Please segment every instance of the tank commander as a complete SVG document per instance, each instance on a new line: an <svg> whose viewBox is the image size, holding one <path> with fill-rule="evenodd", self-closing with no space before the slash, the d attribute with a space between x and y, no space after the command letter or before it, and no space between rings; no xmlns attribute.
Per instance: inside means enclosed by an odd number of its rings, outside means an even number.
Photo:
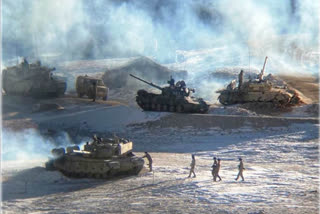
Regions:
<svg viewBox="0 0 320 214"><path fill-rule="evenodd" d="M151 173L152 169L152 162L153 162L151 157L149 153L147 152L145 152L145 155L141 158L147 158L148 162L149 162L148 165L150 170L149 170Z"/></svg>
<svg viewBox="0 0 320 214"><path fill-rule="evenodd" d="M239 75L239 86L238 84L239 91L241 89L243 82L243 75L244 71L242 69Z"/></svg>
<svg viewBox="0 0 320 214"><path fill-rule="evenodd" d="M22 64L24 64L29 65L29 64L25 57L23 57L22 60Z"/></svg>
<svg viewBox="0 0 320 214"><path fill-rule="evenodd" d="M175 85L175 81L172 77L171 75L170 77L170 81L169 79L168 84L171 85L169 86L173 88Z"/></svg>
<svg viewBox="0 0 320 214"><path fill-rule="evenodd" d="M192 177L196 177L196 175L194 171L196 162L195 161L195 157L196 156L192 155L192 161L190 165L191 166L188 178L190 178L192 173L193 173L194 176Z"/></svg>
<svg viewBox="0 0 320 214"><path fill-rule="evenodd" d="M27 72L29 68L29 64L25 57L23 57L22 60L21 64L22 70L23 72Z"/></svg>
<svg viewBox="0 0 320 214"><path fill-rule="evenodd" d="M243 158L239 158L239 159L240 162L238 166L239 172L236 179L234 180L238 180L241 175L242 181L244 181L243 172L244 168L245 170L244 165L242 159Z"/></svg>
<svg viewBox="0 0 320 214"><path fill-rule="evenodd" d="M262 69L258 76L259 83L263 81L264 73L264 72Z"/></svg>
<svg viewBox="0 0 320 214"><path fill-rule="evenodd" d="M220 176L219 177L219 173L221 165L221 159L218 159L218 161L215 168L214 169L214 176L213 180L216 181L217 176L218 177L220 182L222 180Z"/></svg>
<svg viewBox="0 0 320 214"><path fill-rule="evenodd" d="M99 139L94 133L93 138L93 142L95 143L99 143Z"/></svg>
<svg viewBox="0 0 320 214"><path fill-rule="evenodd" d="M227 86L227 90L231 91L235 89L236 87L236 80L232 80L230 84Z"/></svg>

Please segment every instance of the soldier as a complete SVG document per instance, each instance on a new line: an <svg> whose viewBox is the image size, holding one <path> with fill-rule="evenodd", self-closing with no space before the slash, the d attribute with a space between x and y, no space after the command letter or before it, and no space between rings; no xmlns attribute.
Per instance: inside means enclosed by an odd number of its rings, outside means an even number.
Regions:
<svg viewBox="0 0 320 214"><path fill-rule="evenodd" d="M213 157L214 162L211 168L212 168L212 172L211 172L214 180L215 173L215 169L217 165L217 160L215 156L214 159Z"/></svg>
<svg viewBox="0 0 320 214"><path fill-rule="evenodd" d="M232 80L228 86L227 85L227 90L231 91L235 89L236 87L236 80Z"/></svg>
<svg viewBox="0 0 320 214"><path fill-rule="evenodd" d="M244 181L243 172L244 168L245 170L243 163L242 158L239 158L240 164L238 166L239 172L236 179L234 180L238 180L241 175L242 181Z"/></svg>
<svg viewBox="0 0 320 214"><path fill-rule="evenodd" d="M242 69L239 75L239 82L238 89L240 90L242 86L243 82L243 75L244 71Z"/></svg>
<svg viewBox="0 0 320 214"><path fill-rule="evenodd" d="M96 142L98 141L97 137L94 133L93 137L93 141Z"/></svg>
<svg viewBox="0 0 320 214"><path fill-rule="evenodd" d="M24 75L26 71L27 73L29 69L29 64L25 57L23 57L22 60L21 65L23 73Z"/></svg>
<svg viewBox="0 0 320 214"><path fill-rule="evenodd" d="M190 172L188 178L190 178L192 173L193 173L194 176L192 177L196 177L196 175L194 171L195 165L195 158L193 154L192 157L192 161L190 167L191 165Z"/></svg>
<svg viewBox="0 0 320 214"><path fill-rule="evenodd" d="M259 83L263 81L264 72L262 69L258 76L259 82Z"/></svg>
<svg viewBox="0 0 320 214"><path fill-rule="evenodd" d="M151 173L152 169L152 159L148 152L145 152L145 155L141 158L147 158L149 163L148 164L150 171Z"/></svg>
<svg viewBox="0 0 320 214"><path fill-rule="evenodd" d="M219 172L221 165L221 159L218 159L218 163L216 165L214 172L214 180L215 182L217 177L218 177L220 182L222 180L220 176L219 177Z"/></svg>
<svg viewBox="0 0 320 214"><path fill-rule="evenodd" d="M93 87L92 91L93 89L93 98L92 102L95 102L96 96L96 92L97 88L96 85L96 81L93 81L92 83Z"/></svg>
<svg viewBox="0 0 320 214"><path fill-rule="evenodd" d="M170 76L170 80L168 81L168 85L169 84L171 88L173 88L175 84L175 80L171 77L173 76Z"/></svg>

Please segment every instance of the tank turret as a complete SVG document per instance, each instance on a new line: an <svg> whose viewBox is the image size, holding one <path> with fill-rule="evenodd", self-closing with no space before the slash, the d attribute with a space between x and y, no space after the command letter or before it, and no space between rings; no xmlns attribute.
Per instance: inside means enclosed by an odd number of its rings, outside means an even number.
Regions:
<svg viewBox="0 0 320 214"><path fill-rule="evenodd" d="M30 64L24 59L20 64L3 69L3 89L7 95L33 96L34 97L44 97L59 96L64 94L66 89L66 81L59 78L53 76L52 72L56 69L45 66L42 66L40 61Z"/></svg>
<svg viewBox="0 0 320 214"><path fill-rule="evenodd" d="M46 168L49 170L58 170L68 176L75 177L85 177L106 178L117 175L126 174L138 174L144 166L144 159L135 156L132 152L133 146L132 142L123 138L119 138L115 136L112 138L104 139L94 136L92 142L88 142L84 145L82 150L77 146L73 146L67 147L66 151L62 148L53 149L52 152L53 157L46 164Z"/></svg>
<svg viewBox="0 0 320 214"><path fill-rule="evenodd" d="M169 86L161 87L150 82L144 80L131 74L129 75L157 89L161 90L161 94L150 93L144 90L138 90L136 98L137 103L143 110L148 111L165 111L187 113L207 113L209 106L202 98L196 98L190 95L196 91L191 88L187 88L185 82L182 80L175 83L174 78L173 80L172 76L168 82Z"/></svg>

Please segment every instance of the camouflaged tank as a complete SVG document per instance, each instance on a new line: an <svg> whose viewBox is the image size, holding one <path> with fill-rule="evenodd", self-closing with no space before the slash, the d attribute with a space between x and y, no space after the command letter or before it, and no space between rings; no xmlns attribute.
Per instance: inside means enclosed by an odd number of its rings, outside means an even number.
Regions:
<svg viewBox="0 0 320 214"><path fill-rule="evenodd" d="M280 86L275 86L269 81L263 78L265 66L268 57L266 57L263 68L257 78L258 79L243 82L243 71L240 72L239 76L238 87L236 87L236 81L234 80L228 85L226 89L220 90L216 92L221 94L218 98L220 103L224 105L228 105L241 103L258 102L270 102L276 105L286 106L287 105L294 105L300 103L301 101L297 93L296 92L287 90L286 87Z"/></svg>
<svg viewBox="0 0 320 214"><path fill-rule="evenodd" d="M56 148L51 151L53 158L48 161L45 165L47 170L58 170L67 176L72 177L104 178L112 177L118 175L136 175L140 172L144 165L144 160L140 157L135 156L132 152L133 143L125 139L116 137L108 139L103 139L94 137L92 142L85 144L83 150L80 150L78 146L68 147L66 149L62 148Z"/></svg>
<svg viewBox="0 0 320 214"><path fill-rule="evenodd" d="M195 90L187 87L184 81L178 81L175 85L174 79L171 78L168 82L169 86L165 87L161 87L156 85L151 82L148 82L131 74L129 75L151 86L161 90L161 94L150 93L145 90L140 90L137 92L136 101L141 108L146 111L161 111L168 112L191 113L205 113L209 110L209 105L201 98L196 98L191 95L192 91L194 94Z"/></svg>
<svg viewBox="0 0 320 214"><path fill-rule="evenodd" d="M41 62L39 61L29 64L24 58L23 62L15 66L8 67L3 70L3 89L7 95L18 95L22 96L43 97L54 97L59 96L64 94L66 90L66 81L52 75L52 71L56 68L50 68L45 66L41 66Z"/></svg>

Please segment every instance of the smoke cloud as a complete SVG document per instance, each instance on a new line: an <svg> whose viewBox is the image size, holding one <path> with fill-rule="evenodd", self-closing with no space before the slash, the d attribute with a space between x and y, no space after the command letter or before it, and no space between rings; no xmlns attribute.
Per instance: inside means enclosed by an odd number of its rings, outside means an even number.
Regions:
<svg viewBox="0 0 320 214"><path fill-rule="evenodd" d="M2 160L6 161L7 160L34 160L46 158L51 155L51 150L57 146L64 147L72 145L73 143L72 141L66 133L62 133L54 138L45 137L40 134L37 130L33 129L28 129L21 132L15 132L8 130L3 130L2 135Z"/></svg>
<svg viewBox="0 0 320 214"><path fill-rule="evenodd" d="M148 56L159 62L172 68L186 70L191 73L188 83L197 88L201 85L200 92L205 91L204 85L213 86L212 82L203 83L194 81L207 77L208 73L230 66L246 66L250 70L259 71L262 67L265 56L269 57L265 73L289 72L302 73L317 73L319 69L319 20L317 15L320 9L319 1L309 0L263 0L259 1L249 0L234 1L230 0L178 0L168 1L156 0L152 1L146 0L135 1L125 0L95 0L91 1L79 0L14 0L2 0L3 32L3 58L7 60L20 56L39 58L43 60L52 56L59 56L59 60L64 61L75 59L90 59L137 56ZM214 91L223 82L216 82Z"/></svg>
<svg viewBox="0 0 320 214"><path fill-rule="evenodd" d="M319 2L311 0L290 0L280 1L274 0L262 1L244 0L235 2L230 0L200 1L189 0L185 1L178 0L166 2L160 0L150 1L132 1L100 0L88 1L70 0L66 1L60 0L53 1L47 0L4 0L2 9L3 15L3 46L4 58L9 58L16 55L37 56L55 53L71 58L96 58L141 55L151 56L162 62L173 62L176 50L186 50L222 47L226 45L232 45L237 46L236 54L247 53L248 46L253 49L251 53L266 55L291 51L306 51L312 49L317 50L318 44L318 19L316 15L319 10Z"/></svg>

